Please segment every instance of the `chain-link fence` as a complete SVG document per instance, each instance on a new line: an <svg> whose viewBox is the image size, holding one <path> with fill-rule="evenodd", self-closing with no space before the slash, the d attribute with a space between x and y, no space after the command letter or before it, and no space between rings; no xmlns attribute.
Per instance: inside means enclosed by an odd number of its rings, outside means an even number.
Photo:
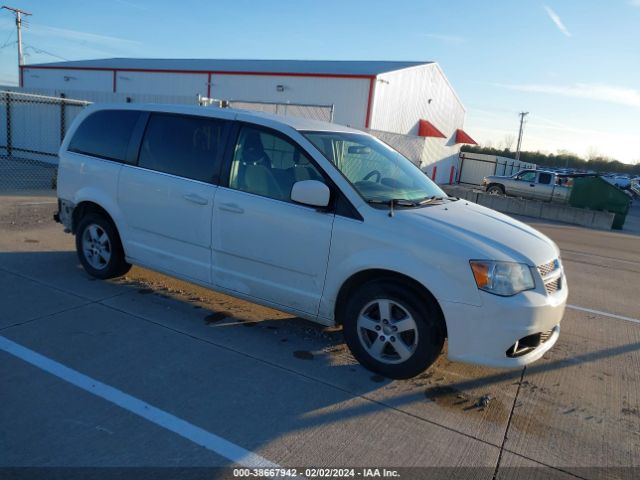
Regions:
<svg viewBox="0 0 640 480"><path fill-rule="evenodd" d="M20 93L9 91L0 91L0 122L4 123L4 128L0 128L0 192L5 193L15 191L51 189L55 187L58 158L58 150L68 128L75 117L89 102L56 97Z"/></svg>

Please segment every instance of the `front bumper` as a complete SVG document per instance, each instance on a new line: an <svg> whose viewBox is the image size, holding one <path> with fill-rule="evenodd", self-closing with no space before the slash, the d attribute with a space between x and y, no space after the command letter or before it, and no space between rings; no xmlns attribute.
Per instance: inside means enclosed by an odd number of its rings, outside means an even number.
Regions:
<svg viewBox="0 0 640 480"><path fill-rule="evenodd" d="M543 356L557 341L568 295L564 273L562 273L562 289L549 294L542 288L521 293L511 297L501 297L480 291L483 306L475 306L451 302L442 302L441 306L447 323L448 337L448 356L452 360L495 367L507 368L518 367L532 362ZM514 348L518 351L518 341L541 333L544 341L532 348L522 349L520 354L513 356Z"/></svg>

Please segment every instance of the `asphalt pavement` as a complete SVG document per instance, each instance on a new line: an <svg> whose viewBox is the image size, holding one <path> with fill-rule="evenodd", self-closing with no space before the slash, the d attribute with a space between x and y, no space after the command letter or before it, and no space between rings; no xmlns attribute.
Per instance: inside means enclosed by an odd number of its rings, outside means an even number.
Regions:
<svg viewBox="0 0 640 480"><path fill-rule="evenodd" d="M571 291L559 343L543 359L523 369L499 370L449 362L444 354L428 372L408 381L391 381L365 370L350 356L338 329L330 329L136 267L124 278L106 282L93 279L82 270L74 251L73 238L49 219L56 205L52 197L4 197L0 198L0 473L3 467L201 467L258 466L307 467L408 468L405 478L433 473L435 467L454 468L457 478L635 478L640 469L640 237L620 232L605 232L551 223L532 223L559 244Z"/></svg>

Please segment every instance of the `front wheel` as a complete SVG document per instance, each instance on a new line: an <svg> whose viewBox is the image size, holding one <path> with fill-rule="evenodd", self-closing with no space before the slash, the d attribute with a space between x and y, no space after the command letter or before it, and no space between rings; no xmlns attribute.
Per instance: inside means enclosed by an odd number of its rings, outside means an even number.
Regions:
<svg viewBox="0 0 640 480"><path fill-rule="evenodd" d="M374 281L361 286L347 302L343 324L343 329L346 342L356 359L366 368L390 378L401 379L413 377L431 366L442 350L445 336L444 319L434 299L420 294L412 288L394 282Z"/></svg>
<svg viewBox="0 0 640 480"><path fill-rule="evenodd" d="M76 230L76 248L79 259L85 269L90 275L102 279L114 278L125 274L132 266L126 262L120 239L117 230L110 220L97 213L90 213L82 217Z"/></svg>
<svg viewBox="0 0 640 480"><path fill-rule="evenodd" d="M504 195L505 193L504 188L498 185L492 185L494 186L490 186L487 190L487 193L491 195Z"/></svg>

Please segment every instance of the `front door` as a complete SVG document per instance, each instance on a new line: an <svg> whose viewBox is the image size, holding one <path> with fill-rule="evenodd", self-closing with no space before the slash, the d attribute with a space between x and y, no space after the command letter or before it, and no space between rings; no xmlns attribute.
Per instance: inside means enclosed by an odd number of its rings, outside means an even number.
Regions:
<svg viewBox="0 0 640 480"><path fill-rule="evenodd" d="M317 313L323 289L329 253L334 214L326 211L293 203L290 199L291 186L298 180L323 179L316 166L303 151L283 134L251 125L243 125L240 130L231 161L228 187L219 187L214 208L213 249L213 277L218 285L227 289L313 315Z"/></svg>
<svg viewBox="0 0 640 480"><path fill-rule="evenodd" d="M536 172L532 170L528 170L530 171L525 171L517 175L516 178L517 182L514 182L514 186L512 190L511 194L517 196L522 196L526 198L530 198L535 196L535 192Z"/></svg>
<svg viewBox="0 0 640 480"><path fill-rule="evenodd" d="M118 200L125 219L127 231L125 248L128 256L144 265L202 282L211 283L211 241L213 205L228 126L224 120L182 115L151 113L142 142L137 166L124 165L120 175Z"/></svg>

